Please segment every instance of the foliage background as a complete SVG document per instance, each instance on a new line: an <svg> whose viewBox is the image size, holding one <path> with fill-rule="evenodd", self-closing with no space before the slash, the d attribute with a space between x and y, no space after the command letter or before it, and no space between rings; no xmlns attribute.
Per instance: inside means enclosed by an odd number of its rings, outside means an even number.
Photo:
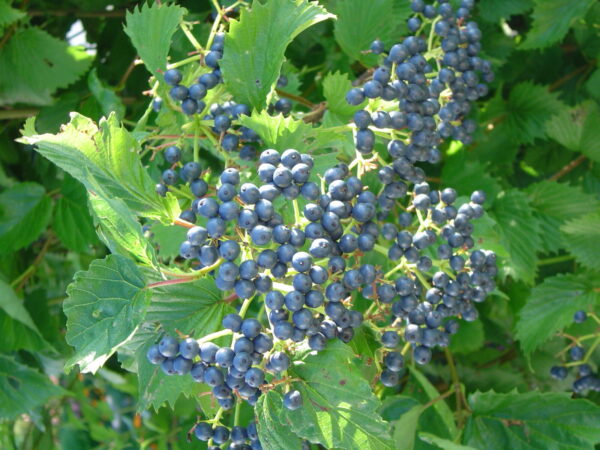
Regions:
<svg viewBox="0 0 600 450"><path fill-rule="evenodd" d="M73 274L109 252L95 235L95 226L87 207L85 188L25 145L15 143L25 118L37 114L37 132L57 132L72 110L96 120L114 110L125 124L133 125L147 108L148 71L136 59L137 54L123 28L125 14L138 2L85 0L53 2L0 0L0 329L0 448L135 448L140 443L157 448L186 448L185 434L193 424L197 413L194 400L173 395L174 413L169 406L138 411L138 380L113 357L95 376L64 372L63 366L74 350L65 342L65 318L61 306ZM429 171L432 183L452 187L464 194L481 187L491 197L489 218L479 225L478 236L500 255L501 269L498 293L479 308L482 320L464 326L451 344L459 376L468 393L492 390L500 393L531 392L531 398L513 398L514 403L561 404L567 396L544 397L532 391L561 392L569 390L569 383L552 381L548 374L566 340L554 337L559 330L575 335L593 332L592 324L570 325L574 310L600 304L600 275L597 259L600 252L600 69L600 4L589 0L480 0L475 17L483 32L483 52L493 63L497 79L476 113L479 126L473 145L452 144L444 148L443 163ZM399 0L354 1L330 0L320 2L339 19L322 22L302 33L288 46L284 71L290 80L286 91L317 105L325 99L330 107L323 120L334 122L345 115L343 99L348 80L333 73L347 74L352 81L374 61L360 52L377 36L390 44L406 32L407 3ZM406 381L403 393L386 403L382 416L391 421L430 398L417 374ZM214 11L209 2L180 1L194 25L192 33L201 41L206 40ZM412 429L405 414L396 438L413 440L415 427L432 434L440 420L437 408L415 418ZM442 358L423 369L441 393L450 381L449 369ZM180 28L174 34L169 56L173 62L185 58L193 48ZM82 23L89 49L69 45L65 37L75 22ZM157 229L153 239L168 253L168 234ZM471 396L471 407L484 400L486 394ZM597 404L600 400L598 393L587 396ZM414 445L425 446L425 434Z"/></svg>

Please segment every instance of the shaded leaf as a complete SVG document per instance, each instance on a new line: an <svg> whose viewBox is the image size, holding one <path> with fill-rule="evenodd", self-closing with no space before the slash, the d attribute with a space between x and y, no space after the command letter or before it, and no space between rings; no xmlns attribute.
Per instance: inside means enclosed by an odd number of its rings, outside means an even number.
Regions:
<svg viewBox="0 0 600 450"><path fill-rule="evenodd" d="M526 12L533 7L534 3L532 0L504 0L500 2L493 0L481 0L478 4L479 14L483 20L491 22L498 22L502 19L507 19L514 15L518 15Z"/></svg>
<svg viewBox="0 0 600 450"><path fill-rule="evenodd" d="M87 207L87 195L84 187L70 176L67 173L61 187L61 196L57 199L54 211L53 224L54 230L61 241L68 249L81 253L88 252L91 244L98 242L96 236L91 215Z"/></svg>
<svg viewBox="0 0 600 450"><path fill-rule="evenodd" d="M579 0L575 2L571 0L535 0L535 6L533 12L533 24L520 48L527 49L544 48L561 41L566 34L573 23L578 19L584 17L587 11L595 2L594 0Z"/></svg>
<svg viewBox="0 0 600 450"><path fill-rule="evenodd" d="M540 284L534 287L529 298L519 314L519 318L516 324L516 335L524 352L529 354L558 331L572 323L575 311L600 303L600 294L594 290L596 286L593 278L587 275L561 274L546 279Z"/></svg>
<svg viewBox="0 0 600 450"><path fill-rule="evenodd" d="M346 93L353 87L347 74L343 74L339 72L327 74L323 81L323 95L327 102L327 109L344 121L347 121L359 107L350 105L346 102L345 97Z"/></svg>
<svg viewBox="0 0 600 450"><path fill-rule="evenodd" d="M7 253L24 247L32 243L46 228L50 219L52 210L52 204L43 187L35 183L27 182L18 184L6 190L0 194L0 253Z"/></svg>
<svg viewBox="0 0 600 450"><path fill-rule="evenodd" d="M579 399L571 399L569 393L544 393L536 392L499 394L491 391L485 393L477 392L469 396L468 402L474 414L468 419L463 438L463 443L476 448L495 448L528 449L534 448L593 449L595 444L600 441L600 407L587 400Z"/></svg>
<svg viewBox="0 0 600 450"><path fill-rule="evenodd" d="M595 161L600 161L600 130L597 125L600 121L600 110L595 102L590 101L570 109L566 109L553 116L546 124L546 129L549 136L572 151L580 152Z"/></svg>
<svg viewBox="0 0 600 450"><path fill-rule="evenodd" d="M600 253L600 209L570 221L561 226L561 230L566 248L574 255L579 263L591 269L598 269L598 256Z"/></svg>
<svg viewBox="0 0 600 450"><path fill-rule="evenodd" d="M33 369L19 363L13 359L5 355L0 355L0 418L13 420L23 413L33 413L33 410L39 406L44 404L49 398L66 394L68 392L52 383L48 377Z"/></svg>
<svg viewBox="0 0 600 450"><path fill-rule="evenodd" d="M539 237L539 225L533 214L526 195L515 189L501 193L494 202L493 215L499 227L503 243L508 251L510 264L505 267L507 274L517 279L533 284L536 272L537 253L541 247L541 241Z"/></svg>
<svg viewBox="0 0 600 450"><path fill-rule="evenodd" d="M102 112L107 117L111 112L115 112L119 118L124 118L125 112L125 107L120 98L113 90L108 87L99 79L96 68L89 71L87 82L88 80L88 86L92 94L102 108Z"/></svg>
<svg viewBox="0 0 600 450"><path fill-rule="evenodd" d="M52 36L38 27L20 28L0 50L0 105L5 104L23 103L35 105L45 105L52 102L52 95L57 89L67 87L81 77L90 66L94 57L86 53L84 47L72 46Z"/></svg>
<svg viewBox="0 0 600 450"><path fill-rule="evenodd" d="M27 15L24 12L14 8L12 8L7 0L0 0L0 32L2 32L5 27L21 19Z"/></svg>

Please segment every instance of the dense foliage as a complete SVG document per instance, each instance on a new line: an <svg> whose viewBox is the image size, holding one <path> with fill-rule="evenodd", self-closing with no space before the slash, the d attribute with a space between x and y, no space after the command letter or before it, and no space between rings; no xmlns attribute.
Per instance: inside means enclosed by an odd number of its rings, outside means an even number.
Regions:
<svg viewBox="0 0 600 450"><path fill-rule="evenodd" d="M599 5L591 0L447 1L271 0L137 4L126 2L0 2L0 313L3 335L0 345L0 445L4 448L371 448L593 448L600 443L600 269L596 260L600 249L600 134ZM72 45L85 32L85 47Z"/></svg>

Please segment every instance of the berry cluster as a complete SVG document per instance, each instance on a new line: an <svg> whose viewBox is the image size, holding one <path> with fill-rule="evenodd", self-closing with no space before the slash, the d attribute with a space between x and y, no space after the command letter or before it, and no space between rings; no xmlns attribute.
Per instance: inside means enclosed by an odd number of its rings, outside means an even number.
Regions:
<svg viewBox="0 0 600 450"><path fill-rule="evenodd" d="M593 372L593 368L588 364L586 356L586 351L581 342L573 342L568 348L568 355L569 361L564 365L551 367L550 374L554 379L562 380L566 379L569 374L569 369L573 368L575 379L572 384L572 388L575 393L583 394L587 391L595 391L600 392L600 377ZM576 323L583 323L588 319L588 315L584 310L579 310L574 315L573 321ZM589 336L598 339L595 334Z"/></svg>
<svg viewBox="0 0 600 450"><path fill-rule="evenodd" d="M258 450L262 448L258 436L256 423L252 422L246 427L238 426L234 426L230 429L224 426L214 426L207 422L200 422L195 426L194 433L197 439L203 441L211 441L215 444L220 445L226 444L230 440L229 449L233 450L246 448L254 450ZM216 450L220 448L216 446L209 446L208 450Z"/></svg>
<svg viewBox="0 0 600 450"><path fill-rule="evenodd" d="M224 42L225 34L219 33L215 36L209 52L204 57L204 64L213 71L202 74L198 79L197 82L187 87L179 83L184 79L182 73L176 69L169 69L164 74L164 78L166 83L172 86L169 95L173 100L181 102L181 109L186 115L191 115L203 112L206 108L206 104L203 100L206 96L208 91L222 82L221 73L219 67L219 61L222 57L224 46Z"/></svg>
<svg viewBox="0 0 600 450"><path fill-rule="evenodd" d="M167 335L149 349L147 357L152 364L160 364L165 374L189 374L197 381L209 385L222 410L228 410L241 398L253 406L265 390L284 388L283 406L292 410L302 407L304 400L287 373L293 363L289 357L300 344L318 353L333 339L348 343L366 320L380 338L384 350L377 355L382 385L397 386L409 349L418 364L430 362L433 348L447 346L461 319L471 321L479 317L475 304L484 301L495 286L496 256L491 251L476 249L473 221L483 216L484 192L476 191L463 203L453 189L434 190L428 183L419 162L439 162L438 145L449 136L467 143L474 124L467 119L471 102L487 92L478 75L491 82L490 64L478 58L480 33L474 23L465 23L473 2L465 0L455 14L447 1L439 1L437 7L415 0L411 5L417 15L409 20L409 28L416 34L393 46L363 88L354 88L345 96L350 104L359 105L368 97L371 105L355 114L357 159L350 165L339 163L315 177L313 157L291 148L281 152L270 148L260 153L255 171L240 171L234 167L225 167L214 187L209 188L196 162L183 165L178 177L174 167L180 165L181 151L176 147L165 148L164 157L172 167L164 172L157 190L162 196L178 178L188 183L196 199L182 217L190 226L179 256L201 275L209 276L233 303L239 298L238 313L225 316L222 330L197 341L189 337L181 342ZM256 144L259 138L250 129L238 128L231 122L248 111L247 106L230 102L212 105L204 119L210 121L224 151L236 150L242 141ZM248 429L216 427L206 422L196 425L196 437L221 445L231 439L234 446L261 446ZM374 151L375 133L387 135L389 160L379 157L366 161L361 157ZM428 20L433 44L442 39L441 51L434 54L420 35L422 20ZM363 173L376 169L382 188L375 190L361 181ZM271 109L284 114L290 114L291 102L281 98ZM222 45L208 54L217 53L205 62L217 71ZM232 334L231 345L219 347L210 340ZM376 262L375 254L396 266L386 271ZM385 54L385 46L378 40L371 47L372 53ZM249 317L250 303L260 302L256 318ZM247 145L248 159L254 158L255 145ZM370 303L366 311L356 305L365 300ZM182 81L172 74L175 87Z"/></svg>

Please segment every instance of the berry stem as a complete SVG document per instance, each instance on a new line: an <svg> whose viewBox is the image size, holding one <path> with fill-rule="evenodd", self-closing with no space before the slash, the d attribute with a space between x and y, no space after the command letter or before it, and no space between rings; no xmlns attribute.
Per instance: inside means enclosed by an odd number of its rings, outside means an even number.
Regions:
<svg viewBox="0 0 600 450"><path fill-rule="evenodd" d="M189 63L200 60L203 56L201 54L197 54L195 55L194 55L179 61L175 63L170 64L166 67L169 69L177 68L188 64Z"/></svg>
<svg viewBox="0 0 600 450"><path fill-rule="evenodd" d="M211 333L197 340L197 341L199 345L203 343L211 341L218 338L230 335L234 332L228 329L224 329L213 333Z"/></svg>
<svg viewBox="0 0 600 450"><path fill-rule="evenodd" d="M203 51L203 48L201 44L200 44L192 33L190 28L187 28L190 26L186 23L184 22L179 25L181 29L196 51L201 52Z"/></svg>
<svg viewBox="0 0 600 450"><path fill-rule="evenodd" d="M194 116L194 131L193 152L193 158L194 162L200 162L199 148L199 144L200 126L198 122L198 116Z"/></svg>

